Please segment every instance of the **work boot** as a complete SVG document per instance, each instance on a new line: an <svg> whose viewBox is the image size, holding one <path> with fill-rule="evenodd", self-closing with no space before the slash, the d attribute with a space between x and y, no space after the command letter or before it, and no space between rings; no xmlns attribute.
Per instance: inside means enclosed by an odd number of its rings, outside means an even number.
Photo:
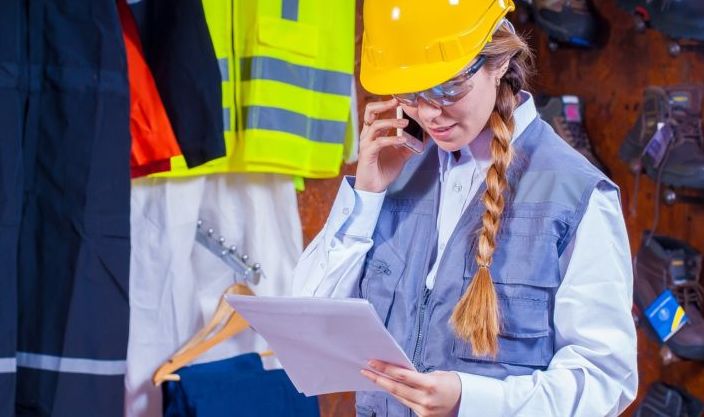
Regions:
<svg viewBox="0 0 704 417"><path fill-rule="evenodd" d="M619 151L619 156L637 171L643 168L649 176L667 185L697 188L704 188L704 140L701 123L701 103L703 91L700 86L686 85L678 85L666 88L653 86L646 88L640 116L624 141ZM667 139L651 146L649 144L656 133L660 124L667 126L663 132L670 132ZM658 153L660 158L653 157Z"/></svg>
<svg viewBox="0 0 704 417"><path fill-rule="evenodd" d="M645 397L633 415L635 417L700 417L702 412L702 402L683 389L667 384L660 382L655 382L650 387Z"/></svg>
<svg viewBox="0 0 704 417"><path fill-rule="evenodd" d="M564 96L536 96L535 98L537 109L542 119L549 123L553 128L566 142L583 155L595 166L605 173L608 173L605 167L595 155L589 139L583 125L584 115L583 105L581 101L577 96L566 95Z"/></svg>
<svg viewBox="0 0 704 417"><path fill-rule="evenodd" d="M672 38L677 39L688 39L704 41L704 2L700 0L619 0L619 5L624 9L640 16L646 24Z"/></svg>
<svg viewBox="0 0 704 417"><path fill-rule="evenodd" d="M684 242L664 236L653 235L649 238L650 232L645 231L641 246L635 258L634 273L634 301L641 311L645 311L659 295L668 289L673 293L679 304L683 307L689 321L669 339L665 343L675 355L685 359L704 360L704 319L701 314L704 303L704 292L699 280L702 266L702 256L698 251Z"/></svg>
<svg viewBox="0 0 704 417"><path fill-rule="evenodd" d="M597 12L590 0L532 0L533 6L533 16L536 22L548 35L551 39L568 44L585 47L594 47L603 45L608 37L608 24Z"/></svg>

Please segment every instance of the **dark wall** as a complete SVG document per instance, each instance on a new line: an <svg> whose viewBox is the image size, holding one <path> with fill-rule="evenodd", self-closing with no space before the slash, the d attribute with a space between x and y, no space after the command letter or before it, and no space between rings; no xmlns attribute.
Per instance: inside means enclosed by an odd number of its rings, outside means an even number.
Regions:
<svg viewBox="0 0 704 417"><path fill-rule="evenodd" d="M623 205L633 252L637 251L642 231L651 227L655 202L655 184L648 176L642 175L637 199L637 211L629 214L628 207L634 197L634 177L617 155L619 145L637 117L643 90L647 85L669 85L679 83L704 83L704 54L701 50L686 52L675 58L670 56L667 49L668 41L661 33L650 30L636 34L630 14L618 8L615 0L596 0L596 5L611 24L610 39L604 49L593 51L563 49L553 52L549 51L545 35L532 24L518 25L519 31L528 35L536 53L537 74L532 83L532 91L550 94L575 94L582 98L586 106L586 126L596 153L607 166L613 178L621 188ZM660 358L658 345L639 328L640 400L650 384L658 379L681 385L700 398L704 398L704 374L702 365L692 362L680 362L664 365ZM697 206L679 204L668 206L662 204L658 232L688 241L700 250L704 250L704 208ZM310 241L324 224L339 184L339 179L308 181L306 191L298 196L306 243ZM354 416L354 396L349 394L323 396L321 403L323 416ZM358 87L360 115L367 101L376 100ZM358 33L361 33L361 1L358 1ZM355 166L345 166L344 173L353 175ZM358 35L357 50L362 43Z"/></svg>

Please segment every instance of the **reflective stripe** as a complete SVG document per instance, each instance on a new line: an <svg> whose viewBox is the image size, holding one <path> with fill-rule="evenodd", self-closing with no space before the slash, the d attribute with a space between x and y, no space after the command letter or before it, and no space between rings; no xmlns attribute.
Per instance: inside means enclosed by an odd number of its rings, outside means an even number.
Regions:
<svg viewBox="0 0 704 417"><path fill-rule="evenodd" d="M268 57L249 57L241 59L242 73L242 80L247 81L257 79L263 79L277 81L320 92L348 96L351 92L352 75L347 73L318 69L289 63L279 59Z"/></svg>
<svg viewBox="0 0 704 417"><path fill-rule="evenodd" d="M346 128L346 122L341 122L309 118L302 114L286 110L269 107L255 106L243 107L244 118L247 122L246 129L254 129L273 130L285 132L300 136L313 141L318 142L340 144L344 143Z"/></svg>
<svg viewBox="0 0 704 417"><path fill-rule="evenodd" d="M218 63L221 76L221 81L225 82L230 80L229 79L228 60L227 58L220 58L219 60L218 58Z"/></svg>
<svg viewBox="0 0 704 417"><path fill-rule="evenodd" d="M96 375L124 375L126 368L126 360L97 360L89 359L69 358L22 352L17 352L17 366L21 367L51 371L70 373L76 373Z"/></svg>
<svg viewBox="0 0 704 417"><path fill-rule="evenodd" d="M14 358L0 358L0 373L14 373L16 372L17 362L16 358L12 357Z"/></svg>
<svg viewBox="0 0 704 417"><path fill-rule="evenodd" d="M223 110L223 122L224 130L227 131L231 130L231 118L230 109L226 107L223 107L222 112Z"/></svg>
<svg viewBox="0 0 704 417"><path fill-rule="evenodd" d="M328 94L306 89L292 85L270 80L257 80L255 81L248 81L241 84L243 93L241 99L241 107L258 106L278 108L304 114L313 119L342 121L346 120L350 111L350 96ZM232 122L237 124L237 118Z"/></svg>
<svg viewBox="0 0 704 417"><path fill-rule="evenodd" d="M298 0L282 0L282 18L287 20L298 21Z"/></svg>

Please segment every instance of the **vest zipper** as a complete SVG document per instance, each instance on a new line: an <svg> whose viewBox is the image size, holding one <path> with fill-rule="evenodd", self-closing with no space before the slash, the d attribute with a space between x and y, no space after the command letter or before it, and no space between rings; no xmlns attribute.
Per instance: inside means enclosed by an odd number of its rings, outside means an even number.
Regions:
<svg viewBox="0 0 704 417"><path fill-rule="evenodd" d="M431 292L431 291L428 287L424 285L424 291L421 303L419 309L417 335L413 356L413 363L416 368L421 372L423 372L419 369L420 363L420 358L421 342L423 334L423 327L425 312L427 308L428 302Z"/></svg>

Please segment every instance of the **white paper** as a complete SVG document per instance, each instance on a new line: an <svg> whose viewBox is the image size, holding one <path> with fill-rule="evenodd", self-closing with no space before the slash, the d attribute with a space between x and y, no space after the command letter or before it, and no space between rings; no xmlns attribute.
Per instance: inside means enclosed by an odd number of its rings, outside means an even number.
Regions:
<svg viewBox="0 0 704 417"><path fill-rule="evenodd" d="M267 342L280 361L287 374L299 392L310 395L349 391L380 391L379 387L360 374L361 369L368 369L368 360L376 359L414 370L411 362L387 330L368 301L360 299L339 299L304 297L269 297L228 295L227 300Z"/></svg>

